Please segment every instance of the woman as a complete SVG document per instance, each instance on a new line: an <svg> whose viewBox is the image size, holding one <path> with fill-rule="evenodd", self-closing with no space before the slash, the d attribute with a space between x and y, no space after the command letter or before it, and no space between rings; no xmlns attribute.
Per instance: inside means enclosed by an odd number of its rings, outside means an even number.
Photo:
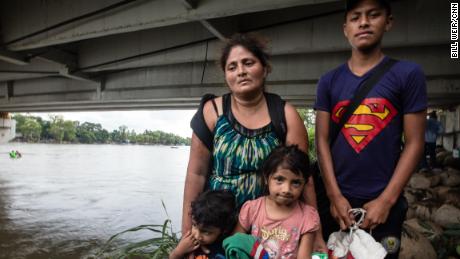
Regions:
<svg viewBox="0 0 460 259"><path fill-rule="evenodd" d="M235 194L239 208L247 200L251 200L263 195L262 177L257 172L263 161L277 145L283 144L281 138L276 134L269 111L267 99L273 95L265 93L265 80L271 69L265 45L255 37L238 33L232 37L223 48L220 60L220 65L225 75L225 79L231 93L208 101L197 112L191 124L194 131L192 137L190 155L185 184L182 225L182 234L191 229L190 204L204 189L229 189ZM285 138L286 144L297 144L301 150L306 152L308 148L307 133L302 121L295 108L286 102L284 109L287 130ZM201 117L203 122L212 134L212 147L208 148L202 134L198 134L197 120ZM307 203L316 207L316 197L314 191L313 181L310 179L305 189L305 195ZM208 167L212 160L212 168Z"/></svg>

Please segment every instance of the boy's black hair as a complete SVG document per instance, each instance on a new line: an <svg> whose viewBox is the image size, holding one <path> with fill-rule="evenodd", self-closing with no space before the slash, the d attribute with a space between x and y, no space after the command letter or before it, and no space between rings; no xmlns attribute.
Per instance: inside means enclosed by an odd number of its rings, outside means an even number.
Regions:
<svg viewBox="0 0 460 259"><path fill-rule="evenodd" d="M264 162L261 170L263 175L265 179L268 179L270 175L274 173L280 167L284 169L288 169L297 175L301 175L307 184L310 175L311 175L309 158L307 154L299 149L297 145L291 145L287 146L280 146L274 149Z"/></svg>
<svg viewBox="0 0 460 259"><path fill-rule="evenodd" d="M205 227L215 227L220 229L223 234L229 233L233 230L236 223L237 208L234 195L230 191L224 190L209 190L200 194L195 201L191 202L191 213L192 219L198 226Z"/></svg>
<svg viewBox="0 0 460 259"><path fill-rule="evenodd" d="M375 1L383 8L386 10L386 14L389 16L392 13L390 1L388 0L373 0ZM356 7L362 0L346 0L346 6L345 11L346 9L345 15Z"/></svg>

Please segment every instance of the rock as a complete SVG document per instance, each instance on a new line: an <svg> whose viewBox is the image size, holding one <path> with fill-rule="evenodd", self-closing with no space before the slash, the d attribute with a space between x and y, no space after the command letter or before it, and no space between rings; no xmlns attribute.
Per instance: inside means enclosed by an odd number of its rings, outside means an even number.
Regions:
<svg viewBox="0 0 460 259"><path fill-rule="evenodd" d="M435 223L443 227L447 227L450 225L455 224L459 224L460 222L460 209L457 208L452 205L446 204L444 204L438 209L433 213L432 218Z"/></svg>
<svg viewBox="0 0 460 259"><path fill-rule="evenodd" d="M411 207L409 207L406 214L406 219L411 219L416 217L415 210Z"/></svg>
<svg viewBox="0 0 460 259"><path fill-rule="evenodd" d="M458 208L460 208L460 188L450 188L447 192L444 200L446 204L450 204L457 207Z"/></svg>
<svg viewBox="0 0 460 259"><path fill-rule="evenodd" d="M434 187L439 185L440 184L442 180L440 175L438 174L436 174L429 177L430 181L431 182L430 187Z"/></svg>
<svg viewBox="0 0 460 259"><path fill-rule="evenodd" d="M411 204L417 201L416 197L413 192L415 192L409 188L406 188L404 191L404 196L406 199L409 205L410 204Z"/></svg>
<svg viewBox="0 0 460 259"><path fill-rule="evenodd" d="M422 204L418 203L414 205L415 210L415 214L417 218L425 220L431 220L434 213L437 209L439 205L431 204Z"/></svg>
<svg viewBox="0 0 460 259"><path fill-rule="evenodd" d="M443 185L446 186L456 186L460 185L460 172L459 174L457 170L450 169L450 170L444 172L440 174L441 180Z"/></svg>
<svg viewBox="0 0 460 259"><path fill-rule="evenodd" d="M438 164L443 164L446 157L450 155L451 156L452 156L452 152L450 152L443 150L445 151L442 151L436 154L436 160Z"/></svg>
<svg viewBox="0 0 460 259"><path fill-rule="evenodd" d="M429 178L424 175L419 173L415 173L410 179L408 185L413 188L418 189L426 189L430 187L431 186L431 182Z"/></svg>
<svg viewBox="0 0 460 259"><path fill-rule="evenodd" d="M404 223L415 229L418 232L422 234L431 241L438 240L441 236L443 232L443 229L439 226L432 222L427 220L423 220L415 218L411 218L413 219L406 220Z"/></svg>
<svg viewBox="0 0 460 259"><path fill-rule="evenodd" d="M436 252L428 239L418 232L413 228L405 223L404 222L401 240L401 247L399 257L401 259L432 259L437 258Z"/></svg>
<svg viewBox="0 0 460 259"><path fill-rule="evenodd" d="M451 188L452 190L452 187L446 186L438 186L433 189L433 190L437 199L441 202L440 203L444 204L446 200L447 196L448 193Z"/></svg>
<svg viewBox="0 0 460 259"><path fill-rule="evenodd" d="M432 200L437 197L437 195L432 188L422 189L415 189L407 187L405 190L404 194L406 198L410 204L421 201L427 201Z"/></svg>

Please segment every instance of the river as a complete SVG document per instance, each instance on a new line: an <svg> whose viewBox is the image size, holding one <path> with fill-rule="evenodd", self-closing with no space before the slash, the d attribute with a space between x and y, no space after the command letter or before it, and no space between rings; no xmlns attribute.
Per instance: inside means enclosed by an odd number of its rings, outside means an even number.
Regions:
<svg viewBox="0 0 460 259"><path fill-rule="evenodd" d="M84 258L98 250L111 235L142 224L161 224L168 218L160 202L164 201L168 214L172 221L174 231L180 231L183 187L189 151L189 147L172 148L167 146L115 145L30 144L11 143L0 145L0 258ZM8 153L11 149L20 150L23 158L14 160L9 158ZM127 238L135 240L151 234L142 232Z"/></svg>

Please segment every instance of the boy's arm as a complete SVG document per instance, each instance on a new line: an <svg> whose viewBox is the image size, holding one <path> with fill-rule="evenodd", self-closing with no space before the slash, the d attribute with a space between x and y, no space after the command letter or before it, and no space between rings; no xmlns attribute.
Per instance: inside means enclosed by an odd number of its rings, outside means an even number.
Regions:
<svg viewBox="0 0 460 259"><path fill-rule="evenodd" d="M312 251L314 238L315 238L315 232L308 232L304 234L303 234L299 243L297 258L311 258Z"/></svg>
<svg viewBox="0 0 460 259"><path fill-rule="evenodd" d="M364 228L373 228L385 222L391 208L396 202L415 169L424 149L424 134L426 119L426 110L420 112L405 114L403 118L403 124L405 144L400 158L397 164L393 175L389 183L383 192L375 199L365 204L363 207L367 211L365 219L362 226Z"/></svg>

